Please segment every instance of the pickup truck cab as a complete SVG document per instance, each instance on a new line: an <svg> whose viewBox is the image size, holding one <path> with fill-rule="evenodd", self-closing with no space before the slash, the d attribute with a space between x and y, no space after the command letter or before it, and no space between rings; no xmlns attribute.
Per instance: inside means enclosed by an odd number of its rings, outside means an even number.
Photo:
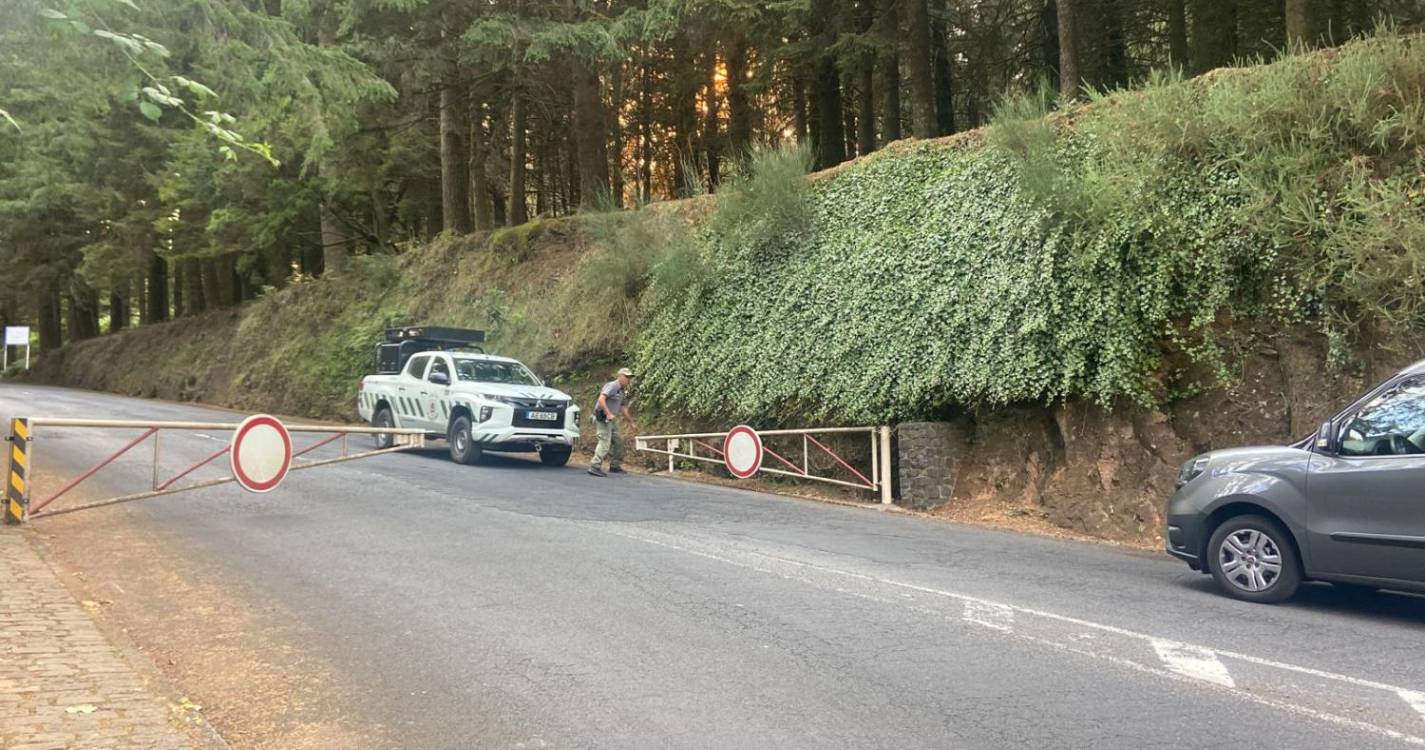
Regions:
<svg viewBox="0 0 1425 750"><path fill-rule="evenodd" d="M365 376L361 383L357 406L361 419L374 426L426 430L431 436L447 439L452 459L463 464L478 463L485 452L537 452L545 465L562 466L568 462L578 437L578 409L569 395L547 386L518 360L488 354L459 351L425 351L410 355L398 372ZM393 435L378 435L378 447L391 447Z"/></svg>

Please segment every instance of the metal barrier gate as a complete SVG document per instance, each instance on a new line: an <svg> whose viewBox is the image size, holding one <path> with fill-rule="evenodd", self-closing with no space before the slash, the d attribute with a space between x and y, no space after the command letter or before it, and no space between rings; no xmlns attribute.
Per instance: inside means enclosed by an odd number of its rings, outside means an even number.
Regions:
<svg viewBox="0 0 1425 750"><path fill-rule="evenodd" d="M725 465L734 476L745 478L761 472L861 489L877 493L880 503L888 505L894 501L891 474L891 428L885 426L754 431L745 425L725 432L638 436L634 439L636 450L668 456L668 472L674 471L676 458ZM820 435L851 435L862 434L867 436L870 452L870 477L860 471L815 436ZM737 471L731 461L728 439L740 433L755 441L759 457L747 473ZM801 436L802 452L800 464L766 447L761 438L774 436ZM827 476L813 473L810 457L818 454L826 454L854 480ZM763 465L760 454L765 452L785 468L769 468ZM650 447L650 441L662 441L663 448ZM710 442L723 439L722 448ZM699 447L706 451L700 456Z"/></svg>
<svg viewBox="0 0 1425 750"><path fill-rule="evenodd" d="M238 423L181 422L47 418L16 418L11 421L10 437L11 449L4 515L7 523L18 524L27 520L224 484L237 481L233 476L205 480L177 486L179 481L230 452L231 444L165 479L161 476L160 453L160 435L163 430L225 432L238 430ZM31 505L31 491L34 474L34 440L37 431L59 428L136 429L143 431L121 448L89 468L59 489ZM422 447L426 444L424 430L303 424L282 426L289 433L335 433L291 453L294 459L340 440L341 456L289 466L289 472ZM149 490L49 511L43 509L151 437L152 441L152 482ZM392 443L389 447L350 454L347 437L353 434L390 435Z"/></svg>

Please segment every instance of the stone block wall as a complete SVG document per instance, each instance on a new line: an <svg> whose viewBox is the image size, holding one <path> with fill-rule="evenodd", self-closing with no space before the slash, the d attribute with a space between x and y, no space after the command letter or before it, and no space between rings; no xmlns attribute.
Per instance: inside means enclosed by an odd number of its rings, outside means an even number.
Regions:
<svg viewBox="0 0 1425 750"><path fill-rule="evenodd" d="M924 510L940 507L952 499L961 461L969 451L971 435L970 426L959 422L916 422L900 424L897 428L899 505Z"/></svg>

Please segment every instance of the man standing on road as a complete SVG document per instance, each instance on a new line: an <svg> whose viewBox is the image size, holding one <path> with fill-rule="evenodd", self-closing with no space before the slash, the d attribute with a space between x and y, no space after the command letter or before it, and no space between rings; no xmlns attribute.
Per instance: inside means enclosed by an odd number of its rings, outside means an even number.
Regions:
<svg viewBox="0 0 1425 750"><path fill-rule="evenodd" d="M617 421L621 416L627 420L630 427L637 429L637 425L625 404L626 398L625 392L634 374L629 368L621 368L618 373L616 379L606 384L601 390L594 413L598 438L598 444L588 473L602 478L608 475L602 469L605 458L609 461L609 473L623 473L622 464L624 447Z"/></svg>

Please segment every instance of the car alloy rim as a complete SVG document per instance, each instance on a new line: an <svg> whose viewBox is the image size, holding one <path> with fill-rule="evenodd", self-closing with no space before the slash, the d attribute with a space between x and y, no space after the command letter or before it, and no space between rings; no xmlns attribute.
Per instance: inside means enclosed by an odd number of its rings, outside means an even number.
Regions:
<svg viewBox="0 0 1425 750"><path fill-rule="evenodd" d="M1243 529L1229 534L1223 541L1218 551L1219 563L1223 576L1239 589L1250 592L1262 592L1272 587L1279 579L1283 565L1279 545L1269 536L1258 529Z"/></svg>
<svg viewBox="0 0 1425 750"><path fill-rule="evenodd" d="M377 423L377 427L391 427L391 418L388 413L383 412L378 416ZM393 438L390 433L381 432L377 434L376 438L379 444L383 445Z"/></svg>
<svg viewBox="0 0 1425 750"><path fill-rule="evenodd" d="M459 452L463 453L466 449L467 435L464 430L458 430L456 436L456 447Z"/></svg>

